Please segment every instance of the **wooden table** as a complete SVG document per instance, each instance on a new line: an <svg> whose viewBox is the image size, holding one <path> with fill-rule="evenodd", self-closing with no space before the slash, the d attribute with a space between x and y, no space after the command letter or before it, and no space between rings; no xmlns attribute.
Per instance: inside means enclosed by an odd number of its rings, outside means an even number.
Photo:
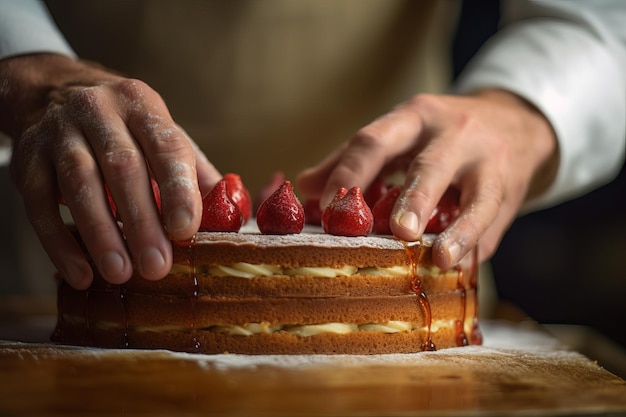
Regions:
<svg viewBox="0 0 626 417"><path fill-rule="evenodd" d="M626 415L626 382L579 354L568 350L533 325L499 321L482 321L485 346L458 348L414 354L359 356L300 355L296 356L195 355L160 351L103 350L10 341L6 331L14 335L16 326L0 328L0 367L0 415L110 415L253 416L409 416L438 415L470 416L518 415ZM23 332L22 340L45 339L54 319L50 318L31 323L34 333Z"/></svg>

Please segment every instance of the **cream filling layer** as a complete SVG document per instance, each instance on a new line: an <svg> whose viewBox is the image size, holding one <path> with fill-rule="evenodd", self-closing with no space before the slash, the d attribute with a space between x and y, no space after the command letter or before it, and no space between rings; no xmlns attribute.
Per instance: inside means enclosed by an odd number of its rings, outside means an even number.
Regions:
<svg viewBox="0 0 626 417"><path fill-rule="evenodd" d="M356 275L367 276L406 276L410 274L411 266L405 265L386 267L368 267L360 268L348 265L341 267L334 268L330 267L312 267L284 268L275 265L259 264L252 264L243 262L239 262L231 265L209 266L203 265L199 265L195 267L196 272L205 273L213 276L224 277L253 278L260 277L283 276L308 276L324 278L344 277ZM428 268L418 266L417 274L422 277L439 276L446 273L434 265ZM181 274L188 275L192 272L192 268L188 265L174 264L170 272L171 275ZM447 273L452 274L458 273L453 270Z"/></svg>
<svg viewBox="0 0 626 417"><path fill-rule="evenodd" d="M302 337L308 337L321 334L346 334L360 332L369 332L393 334L418 330L427 330L426 326L419 326L414 323L402 321L389 321L385 323L367 323L363 324L341 323L328 323L305 325L271 325L267 322L249 323L244 325L226 324L217 324L196 329L200 331L206 331L226 334L232 336L251 336L261 334L270 334L283 332ZM189 331L189 328L175 325L160 325L156 326L132 326L128 329L138 332L148 332L157 333L177 331ZM104 331L109 331L122 328L120 323L102 320L89 324ZM435 333L442 329L450 328L455 326L455 320L436 320L431 323L431 333ZM84 325L86 320L82 317L71 315L63 315L63 319L70 325Z"/></svg>

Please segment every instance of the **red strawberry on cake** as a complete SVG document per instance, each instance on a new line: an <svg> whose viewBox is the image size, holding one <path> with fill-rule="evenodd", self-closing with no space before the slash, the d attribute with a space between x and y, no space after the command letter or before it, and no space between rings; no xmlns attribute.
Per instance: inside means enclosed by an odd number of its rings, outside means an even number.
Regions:
<svg viewBox="0 0 626 417"><path fill-rule="evenodd" d="M228 191L226 179L223 179L216 183L209 193L203 197L203 207L200 231L213 232L238 232L244 222L244 219L240 209L232 200Z"/></svg>
<svg viewBox="0 0 626 417"><path fill-rule="evenodd" d="M295 195L290 181L284 181L277 190L268 197L260 206L257 212L257 224L262 234L272 234L279 235L300 233L304 226L305 218L303 206Z"/></svg>
<svg viewBox="0 0 626 417"><path fill-rule="evenodd" d="M371 232L373 220L371 211L364 199L360 188L355 186L348 190L341 188L337 193L329 205L324 211L322 217L322 225L326 233L342 236L366 236Z"/></svg>
<svg viewBox="0 0 626 417"><path fill-rule="evenodd" d="M245 223L252 217L252 205L250 193L243 183L240 176L238 174L228 173L224 177L227 187L228 194L232 202L237 205L241 212Z"/></svg>
<svg viewBox="0 0 626 417"><path fill-rule="evenodd" d="M373 232L382 235L388 235L392 234L390 226L390 217L396 201L403 189L399 186L394 186L387 193L380 198L372 208L373 220Z"/></svg>
<svg viewBox="0 0 626 417"><path fill-rule="evenodd" d="M449 187L444 194L433 212L424 232L427 233L441 233L457 219L460 214L460 193L457 188Z"/></svg>

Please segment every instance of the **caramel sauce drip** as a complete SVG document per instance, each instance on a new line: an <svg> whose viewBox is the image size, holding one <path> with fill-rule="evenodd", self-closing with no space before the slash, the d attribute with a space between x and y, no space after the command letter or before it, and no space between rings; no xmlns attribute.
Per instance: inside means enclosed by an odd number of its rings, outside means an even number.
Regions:
<svg viewBox="0 0 626 417"><path fill-rule="evenodd" d="M57 283L57 322L54 331L50 337L51 341L59 343L64 343L64 335L62 329L64 327L63 320L63 304L63 291L62 286L67 285L58 272L55 275L55 279Z"/></svg>
<svg viewBox="0 0 626 417"><path fill-rule="evenodd" d="M191 307L191 320L190 327L192 336L190 350L192 352L198 352L201 348L201 344L197 337L197 302L199 294L199 284L195 264L195 252L194 248L195 238L195 234L194 237L190 240L188 245L185 247L187 252L187 265L189 268L189 278L190 284L189 294L188 294Z"/></svg>
<svg viewBox="0 0 626 417"><path fill-rule="evenodd" d="M90 311L89 307L90 301L89 301L91 293L91 286L84 291L85 297L84 308L83 313L85 321L85 328L84 337L82 343L83 345L90 346L94 344L93 341L92 328L90 316Z"/></svg>
<svg viewBox="0 0 626 417"><path fill-rule="evenodd" d="M411 290L417 295L417 299L424 316L425 322L427 329L427 334L426 341L422 344L421 349L423 351L434 351L437 349L435 344L433 343L431 335L432 319L431 307L426 293L421 289L421 281L418 272L418 263L413 253L405 241L401 241L405 249L410 265L409 273L411 280Z"/></svg>
<svg viewBox="0 0 626 417"><path fill-rule="evenodd" d="M478 256L477 251L474 251L474 255L472 261L472 267L469 285L473 289L474 305L478 306ZM476 307L474 315L472 322L472 327L470 335L470 340L471 344L476 345L480 345L483 343L483 339L482 334L478 325L478 307Z"/></svg>
<svg viewBox="0 0 626 417"><path fill-rule="evenodd" d="M464 329L464 325L466 321L467 309L466 302L467 304L467 292L464 283L464 274L462 269L459 265L454 268L457 272L458 279L457 280L457 290L460 291L461 303L461 319L455 321L456 338L456 342L457 346L467 346L469 343Z"/></svg>
<svg viewBox="0 0 626 417"><path fill-rule="evenodd" d="M122 311L123 323L123 332L122 337L120 343L121 347L126 348L130 348L129 331L129 324L127 311L125 290L122 285L115 285L114 288L118 295L118 299L121 306Z"/></svg>

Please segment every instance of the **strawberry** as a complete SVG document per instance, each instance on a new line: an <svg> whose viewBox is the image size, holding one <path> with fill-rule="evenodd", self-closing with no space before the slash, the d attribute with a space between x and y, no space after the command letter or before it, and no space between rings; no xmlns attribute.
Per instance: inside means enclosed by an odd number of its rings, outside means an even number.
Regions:
<svg viewBox="0 0 626 417"><path fill-rule="evenodd" d="M160 189L157 182L156 181L152 176L151 179L151 186L155 200L157 207L158 210L160 214L162 213L161 208L161 198Z"/></svg>
<svg viewBox="0 0 626 417"><path fill-rule="evenodd" d="M455 188L449 187L441 198L430 219L425 229L425 233L441 233L460 215L460 192Z"/></svg>
<svg viewBox="0 0 626 417"><path fill-rule="evenodd" d="M295 195L290 181L285 180L266 200L262 202L258 209L256 216L259 229L263 234L283 235L286 234L296 234L301 232L304 226L304 218L305 218L303 206Z"/></svg>
<svg viewBox="0 0 626 417"><path fill-rule="evenodd" d="M392 234L390 227L390 217L396 201L402 191L402 187L398 186L394 186L372 207L373 221L373 232L377 234L387 235Z"/></svg>
<svg viewBox="0 0 626 417"><path fill-rule="evenodd" d="M325 210L322 215L322 225L326 233L342 236L367 236L372 230L373 217L370 209L366 203L359 187L356 186L351 188L346 192L344 188L340 189L333 200Z"/></svg>
<svg viewBox="0 0 626 417"><path fill-rule="evenodd" d="M255 197L254 206L254 210L257 211L260 206L272 193L278 189L285 180L283 172L277 170L273 175L269 182L263 187Z"/></svg>
<svg viewBox="0 0 626 417"><path fill-rule="evenodd" d="M367 203L370 208L373 208L376 203L388 192L389 187L380 180L376 178L363 193L365 202Z"/></svg>
<svg viewBox="0 0 626 417"><path fill-rule="evenodd" d="M116 205L114 201L111 193L109 188L105 183L105 190L108 202L113 216L116 221L120 220Z"/></svg>
<svg viewBox="0 0 626 417"><path fill-rule="evenodd" d="M322 211L320 207L320 201L317 199L310 199L304 202L305 223L310 225L319 226L321 225L321 221Z"/></svg>
<svg viewBox="0 0 626 417"><path fill-rule="evenodd" d="M227 190L230 198L239 208L242 214L245 223L249 220L252 214L252 206L250 193L244 185L239 174L229 173L224 176L227 186Z"/></svg>
<svg viewBox="0 0 626 417"><path fill-rule="evenodd" d="M226 179L221 179L203 198L203 204L202 217L200 231L210 231L237 232L243 224L243 216L239 208L230 198L228 194Z"/></svg>
<svg viewBox="0 0 626 417"><path fill-rule="evenodd" d="M326 225L328 224L330 216L332 211L327 209L331 206L338 204L341 199L347 194L348 190L342 186L338 190L330 204L323 210L321 218L321 224L326 232Z"/></svg>

